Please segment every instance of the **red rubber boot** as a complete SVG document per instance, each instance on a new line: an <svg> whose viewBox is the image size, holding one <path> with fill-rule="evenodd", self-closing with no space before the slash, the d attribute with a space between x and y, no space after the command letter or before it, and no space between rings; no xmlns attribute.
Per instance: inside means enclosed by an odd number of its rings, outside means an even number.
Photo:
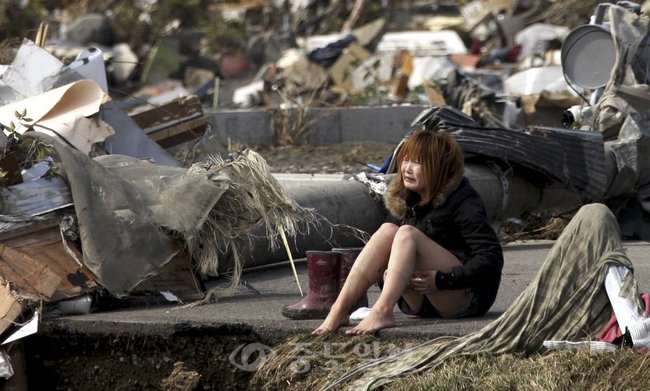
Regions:
<svg viewBox="0 0 650 391"><path fill-rule="evenodd" d="M295 319L325 319L332 305L338 296L339 288L341 253L332 251L307 251L306 255L308 267L309 284L308 293L301 301L295 304L283 307L282 315L288 318Z"/></svg>
<svg viewBox="0 0 650 391"><path fill-rule="evenodd" d="M339 283L338 292L340 292L345 282L356 259L360 253L363 247L353 247L349 248L333 248L332 251L339 252L342 254L341 259L341 269ZM350 310L349 314L353 312L357 309L363 307L368 307L368 297L366 292L353 306Z"/></svg>

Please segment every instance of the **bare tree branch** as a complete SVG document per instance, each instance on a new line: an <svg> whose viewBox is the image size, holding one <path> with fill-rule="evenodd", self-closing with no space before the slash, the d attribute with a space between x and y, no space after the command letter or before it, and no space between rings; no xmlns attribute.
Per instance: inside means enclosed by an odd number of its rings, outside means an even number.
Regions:
<svg viewBox="0 0 650 391"><path fill-rule="evenodd" d="M356 22L359 18L362 10L367 0L356 0L353 8L350 15L344 24L342 30L345 31L351 30Z"/></svg>

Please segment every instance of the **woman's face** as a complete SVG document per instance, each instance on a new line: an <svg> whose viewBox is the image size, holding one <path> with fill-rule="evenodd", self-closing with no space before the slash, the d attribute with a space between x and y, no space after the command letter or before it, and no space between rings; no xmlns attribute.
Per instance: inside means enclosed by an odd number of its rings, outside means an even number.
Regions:
<svg viewBox="0 0 650 391"><path fill-rule="evenodd" d="M425 196L426 190L426 183L423 176L422 171L422 167L419 161L415 160L411 160L409 157L405 157L401 165L401 171L404 183L404 187L409 190L419 194L422 196Z"/></svg>

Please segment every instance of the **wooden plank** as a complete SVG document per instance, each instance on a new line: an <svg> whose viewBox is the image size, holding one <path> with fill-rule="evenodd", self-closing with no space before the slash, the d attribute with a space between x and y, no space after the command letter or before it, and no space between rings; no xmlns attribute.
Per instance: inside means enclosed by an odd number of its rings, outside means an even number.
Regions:
<svg viewBox="0 0 650 391"><path fill-rule="evenodd" d="M99 286L96 275L85 266L80 266L66 250L62 241L59 227L60 219L56 218L43 221L36 221L27 226L0 233L0 243L19 254L33 261L25 261L30 264L34 262L45 267L61 279L53 294L46 299L57 300L75 297ZM68 247L83 265L83 256L75 243L68 241ZM15 279L8 269L16 269L10 265L0 265L0 273L11 281ZM33 287L32 283L27 284Z"/></svg>
<svg viewBox="0 0 650 391"><path fill-rule="evenodd" d="M200 118L195 119L184 122L178 124L161 130L150 134L149 135L154 141L158 141L175 136L185 132L190 132L196 138L201 136L205 131L205 127L210 121L209 117L205 116ZM198 132L193 132L194 129Z"/></svg>
<svg viewBox="0 0 650 391"><path fill-rule="evenodd" d="M98 287L97 276L85 266L80 267L72 257L65 249L60 237L58 242L51 243L38 246L15 248L15 250L31 257L41 263L46 265L53 272L61 277L61 281L57 287L56 291L52 297L53 300L75 297ZM68 248L76 255L77 259L83 263L83 256L74 243L68 242Z"/></svg>
<svg viewBox="0 0 650 391"><path fill-rule="evenodd" d="M0 286L0 335L4 333L8 329L9 329L22 313L22 305L16 298L11 296L9 298L5 293L5 286Z"/></svg>
<svg viewBox="0 0 650 391"><path fill-rule="evenodd" d="M186 253L182 250L167 263L157 270L157 274L139 283L133 290L134 293L148 291L158 292L162 291L181 292L193 291L202 292L201 284L194 272L194 265Z"/></svg>
<svg viewBox="0 0 650 391"><path fill-rule="evenodd" d="M180 123L172 127L166 128L154 133L150 133L149 137L158 143L162 148L167 148L192 140L196 139L204 135L207 129L207 125L210 121L210 117L204 117L185 122Z"/></svg>
<svg viewBox="0 0 650 391"><path fill-rule="evenodd" d="M163 124L173 122L180 119L203 116L203 109L199 98L193 94L189 96L177 98L158 107L139 113L130 116L146 133L146 130Z"/></svg>
<svg viewBox="0 0 650 391"><path fill-rule="evenodd" d="M202 137L207 129L207 125L210 121L210 117L204 115L202 106L199 98L195 95L178 98L156 108L132 115L131 117L144 131L148 136L159 144L162 148L167 148Z"/></svg>
<svg viewBox="0 0 650 391"><path fill-rule="evenodd" d="M12 283L12 289L16 290L20 296L24 296L31 297L35 299L50 299L61 282L62 278L52 271L45 265L38 262L28 255L22 253L4 245L0 245L0 274L5 282L8 281Z"/></svg>
<svg viewBox="0 0 650 391"><path fill-rule="evenodd" d="M35 221L26 226L14 229L0 233L0 243L12 247L33 246L56 242L61 240L60 233L58 228L60 223L60 217L50 219L41 221Z"/></svg>

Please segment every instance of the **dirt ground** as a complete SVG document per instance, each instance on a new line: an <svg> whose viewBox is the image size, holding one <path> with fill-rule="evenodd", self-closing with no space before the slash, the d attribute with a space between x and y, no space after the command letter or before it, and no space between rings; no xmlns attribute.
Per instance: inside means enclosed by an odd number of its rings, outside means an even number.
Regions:
<svg viewBox="0 0 650 391"><path fill-rule="evenodd" d="M52 333L27 339L25 345L26 366L30 391L73 391L80 390L107 391L130 390L195 391L201 390L230 391L250 389L249 382L254 373L235 368L230 361L230 354L243 344L258 342L254 335L228 334L207 330L196 330L178 333L173 336L83 335L78 334Z"/></svg>
<svg viewBox="0 0 650 391"><path fill-rule="evenodd" d="M365 142L344 143L318 146L309 145L269 148L258 148L254 149L266 160L274 173L300 173L323 174L355 174L364 171L374 171L366 164L371 164L381 167L394 150L397 144L367 141Z"/></svg>

